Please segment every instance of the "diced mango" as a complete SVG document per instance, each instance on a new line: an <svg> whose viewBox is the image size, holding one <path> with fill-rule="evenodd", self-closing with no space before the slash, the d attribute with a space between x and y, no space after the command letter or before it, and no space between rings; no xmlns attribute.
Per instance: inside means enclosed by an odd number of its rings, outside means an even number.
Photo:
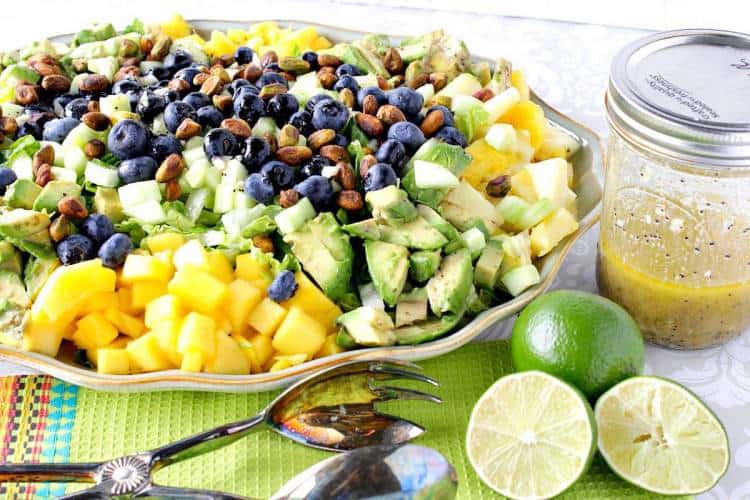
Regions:
<svg viewBox="0 0 750 500"><path fill-rule="evenodd" d="M174 14L171 19L161 24L161 29L164 34L173 39L185 37L189 35L191 30L189 25L180 14Z"/></svg>
<svg viewBox="0 0 750 500"><path fill-rule="evenodd" d="M227 313L231 326L232 332L243 335L247 333L249 329L248 319L251 311L263 300L263 295L261 291L249 283L243 280L235 280L229 284L229 294L226 303Z"/></svg>
<svg viewBox="0 0 750 500"><path fill-rule="evenodd" d="M172 272L169 266L161 260L155 257L146 255L139 255L130 253L127 257L123 266L121 278L123 283L133 283L141 281L158 281L167 282L172 276Z"/></svg>
<svg viewBox="0 0 750 500"><path fill-rule="evenodd" d="M98 363L98 352L103 349L124 349L132 339L129 337L121 335L109 344L103 347L96 349L88 349L86 352L88 359L96 366Z"/></svg>
<svg viewBox="0 0 750 500"><path fill-rule="evenodd" d="M248 33L244 30L240 29L233 29L231 28L227 30L227 37L233 42L237 44L242 44L246 41L248 37Z"/></svg>
<svg viewBox="0 0 750 500"><path fill-rule="evenodd" d="M144 322L147 327L151 328L158 323L166 319L170 319L181 318L185 312L182 304L179 298L175 295L170 294L166 294L152 300L146 305Z"/></svg>
<svg viewBox="0 0 750 500"><path fill-rule="evenodd" d="M509 151L499 151L492 147L483 138L475 141L465 149L471 155L472 161L460 176L481 193L485 194L491 201L496 201L496 198L490 198L486 193L486 186L489 181L503 175L513 175L527 164L533 151L524 135L517 134L517 142L522 146Z"/></svg>
<svg viewBox="0 0 750 500"><path fill-rule="evenodd" d="M172 365L179 367L184 359L184 355L178 352L178 342L181 331L182 320L178 318L165 318L151 326L153 334L155 335L161 349L166 355Z"/></svg>
<svg viewBox="0 0 750 500"><path fill-rule="evenodd" d="M267 278L269 285L273 278L273 277L268 264L257 259L252 254L249 253L245 254L237 255L235 262L235 275L237 278L245 280L249 282L253 282L257 280L266 280Z"/></svg>
<svg viewBox="0 0 750 500"><path fill-rule="evenodd" d="M293 366L298 365L306 361L309 358L304 354L293 354L291 355L278 355L273 357L269 371L272 372L281 370Z"/></svg>
<svg viewBox="0 0 750 500"><path fill-rule="evenodd" d="M119 308L119 301L117 293L113 291L108 291L104 292L98 292L93 294L84 302L79 310L79 314L85 314L96 311L103 311L110 308Z"/></svg>
<svg viewBox="0 0 750 500"><path fill-rule="evenodd" d="M189 351L193 350L201 352L205 361L212 359L216 353L216 340L215 323L212 318L198 313L188 313L182 324L177 344L177 352L183 354Z"/></svg>
<svg viewBox="0 0 750 500"><path fill-rule="evenodd" d="M262 335L270 336L281 323L287 313L286 309L274 301L269 298L264 298L250 313L248 320L248 324Z"/></svg>
<svg viewBox="0 0 750 500"><path fill-rule="evenodd" d="M105 311L105 316L108 321L117 328L119 332L132 338L136 338L142 335L145 331L145 325L139 318L129 315L115 308L110 308Z"/></svg>
<svg viewBox="0 0 750 500"><path fill-rule="evenodd" d="M210 269L208 255L207 251L198 240L190 240L174 251L173 262L176 269L181 270L189 266L196 267L207 271Z"/></svg>
<svg viewBox="0 0 750 500"><path fill-rule="evenodd" d="M117 290L119 305L119 309L126 313L133 314L140 312L138 309L133 307L133 295L132 288L126 287L122 287Z"/></svg>
<svg viewBox="0 0 750 500"><path fill-rule="evenodd" d="M528 101L530 98L530 92L529 87L526 81L525 76L522 71L517 69L512 71L511 76L511 85L516 88L519 92L523 101Z"/></svg>
<svg viewBox="0 0 750 500"><path fill-rule="evenodd" d="M578 223L571 213L562 207L556 210L531 230L531 246L532 254L537 257L544 256L557 246L558 243L565 237L578 229Z"/></svg>
<svg viewBox="0 0 750 500"><path fill-rule="evenodd" d="M285 358L282 358L271 363L268 369L269 372L274 372L283 370L292 366L291 361Z"/></svg>
<svg viewBox="0 0 750 500"><path fill-rule="evenodd" d="M138 281L133 284L131 292L131 303L130 310L135 311L142 312L148 304L157 298L167 293L167 283L160 281Z"/></svg>
<svg viewBox="0 0 750 500"><path fill-rule="evenodd" d="M292 307L275 333L272 344L274 349L281 354L304 354L311 357L321 348L325 340L326 334L326 330L320 323L297 307Z"/></svg>
<svg viewBox="0 0 750 500"><path fill-rule="evenodd" d="M321 312L327 311L337 307L335 303L324 294L307 276L304 272L300 271L295 273L295 280L297 284L297 289L292 297L281 304L288 308L294 306L301 308L304 311L314 316Z"/></svg>
<svg viewBox="0 0 750 500"><path fill-rule="evenodd" d="M314 318L325 328L327 333L337 332L339 328L335 321L343 314L343 311L337 306L329 310L321 313Z"/></svg>
<svg viewBox="0 0 750 500"><path fill-rule="evenodd" d="M211 274L220 280L225 283L230 283L234 278L233 269L231 263L225 254L217 250L215 250L208 253L208 266Z"/></svg>
<svg viewBox="0 0 750 500"><path fill-rule="evenodd" d="M126 349L102 348L97 350L97 362L96 364L98 373L111 374L128 374L130 371L130 358Z"/></svg>
<svg viewBox="0 0 750 500"><path fill-rule="evenodd" d="M175 270L173 263L174 250L168 249L153 253L153 257L154 257L164 263L169 269L171 274L173 274Z"/></svg>
<svg viewBox="0 0 750 500"><path fill-rule="evenodd" d="M81 348L86 349L94 349L106 346L116 339L118 335L118 331L116 327L110 323L102 313L97 311L87 315L77 322L77 329L73 336L74 343Z"/></svg>
<svg viewBox="0 0 750 500"><path fill-rule="evenodd" d="M197 351L189 351L183 355L182 362L179 368L183 371L190 372L200 372L203 365L203 358L201 353Z"/></svg>
<svg viewBox="0 0 750 500"><path fill-rule="evenodd" d="M258 359L257 355L253 346L248 339L241 335L234 333L231 336L238 345L249 364L251 373L258 373L262 371L262 367Z"/></svg>
<svg viewBox="0 0 750 500"><path fill-rule="evenodd" d="M272 342L271 337L260 334L256 334L249 339L249 340L253 347L260 367L264 366L273 354Z"/></svg>
<svg viewBox="0 0 750 500"><path fill-rule="evenodd" d="M344 351L344 348L340 346L336 343L337 334L331 334L327 335L323 344L319 351L315 353L314 358L320 358L339 353Z"/></svg>
<svg viewBox="0 0 750 500"><path fill-rule="evenodd" d="M170 365L166 355L160 348L157 338L153 333L150 332L130 342L126 348L133 371L148 372L168 369Z"/></svg>
<svg viewBox="0 0 750 500"><path fill-rule="evenodd" d="M21 346L24 350L41 353L53 357L57 356L63 337L63 329L69 326L60 323L51 321L42 314L36 318L32 317L27 324L24 333Z"/></svg>
<svg viewBox="0 0 750 500"><path fill-rule="evenodd" d="M206 371L210 373L236 374L240 375L250 373L250 363L243 353L237 342L231 336L224 334L218 334L216 337L216 355L206 363Z"/></svg>
<svg viewBox="0 0 750 500"><path fill-rule="evenodd" d="M525 100L518 103L502 116L499 121L513 125L515 129L526 130L530 135L531 146L535 149L542 145L547 127L547 122L542 108L538 105L528 100Z"/></svg>
<svg viewBox="0 0 750 500"><path fill-rule="evenodd" d="M152 254L166 250L176 250L185 244L185 238L181 234L173 232L165 232L157 234L148 237L145 242Z"/></svg>
<svg viewBox="0 0 750 500"><path fill-rule="evenodd" d="M209 273L194 267L189 266L177 271L168 285L169 292L179 297L188 308L211 315L217 311L228 294L228 286Z"/></svg>

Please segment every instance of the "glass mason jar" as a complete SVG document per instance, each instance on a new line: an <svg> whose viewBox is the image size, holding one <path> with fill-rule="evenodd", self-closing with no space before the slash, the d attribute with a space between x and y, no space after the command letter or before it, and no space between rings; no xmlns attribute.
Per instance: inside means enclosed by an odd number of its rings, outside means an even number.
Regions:
<svg viewBox="0 0 750 500"><path fill-rule="evenodd" d="M639 324L647 341L674 348L701 348L728 341L750 326L750 35L702 30L684 30L652 35L623 48L613 62L606 102L610 133L602 211L597 275L600 292L626 308Z"/></svg>

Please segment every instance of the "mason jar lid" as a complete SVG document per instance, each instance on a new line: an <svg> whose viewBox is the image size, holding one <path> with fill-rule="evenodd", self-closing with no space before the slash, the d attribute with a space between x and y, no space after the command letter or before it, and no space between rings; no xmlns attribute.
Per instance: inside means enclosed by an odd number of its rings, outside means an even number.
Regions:
<svg viewBox="0 0 750 500"><path fill-rule="evenodd" d="M679 30L654 34L635 41L622 49L613 60L606 99L607 116L612 127L631 142L675 159L713 166L750 166L750 35L736 32L709 30Z"/></svg>

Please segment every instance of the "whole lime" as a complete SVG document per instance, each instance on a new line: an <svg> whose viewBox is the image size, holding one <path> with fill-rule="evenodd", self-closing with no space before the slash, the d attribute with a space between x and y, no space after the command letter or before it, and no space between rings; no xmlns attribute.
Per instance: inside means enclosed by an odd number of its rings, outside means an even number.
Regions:
<svg viewBox="0 0 750 500"><path fill-rule="evenodd" d="M589 398L595 399L605 391L622 380L642 373L644 362L644 345L639 326L622 307L605 298L581 291L561 290L543 295L532 302L523 310L514 326L511 341L511 354L516 370L540 370L558 377L576 386Z"/></svg>

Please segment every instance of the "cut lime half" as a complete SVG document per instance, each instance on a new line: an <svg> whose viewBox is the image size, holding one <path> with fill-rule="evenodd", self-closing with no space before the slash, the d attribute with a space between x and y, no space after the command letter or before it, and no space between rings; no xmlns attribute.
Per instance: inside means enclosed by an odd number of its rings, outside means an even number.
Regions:
<svg viewBox="0 0 750 500"><path fill-rule="evenodd" d="M724 428L717 418L693 393L676 383L661 378L641 376L623 381L602 395L594 409L599 431L598 447L603 457L616 474L639 487L656 493L674 495L694 495L711 489L726 472L729 461L729 444Z"/></svg>
<svg viewBox="0 0 750 500"><path fill-rule="evenodd" d="M596 448L596 430L591 408L584 397L577 389L554 377L538 371L529 371L509 375L500 379L487 390L474 407L467 431L467 452L472 465L481 479L491 488L502 495L515 499L539 499L553 497L565 491L587 471Z"/></svg>

